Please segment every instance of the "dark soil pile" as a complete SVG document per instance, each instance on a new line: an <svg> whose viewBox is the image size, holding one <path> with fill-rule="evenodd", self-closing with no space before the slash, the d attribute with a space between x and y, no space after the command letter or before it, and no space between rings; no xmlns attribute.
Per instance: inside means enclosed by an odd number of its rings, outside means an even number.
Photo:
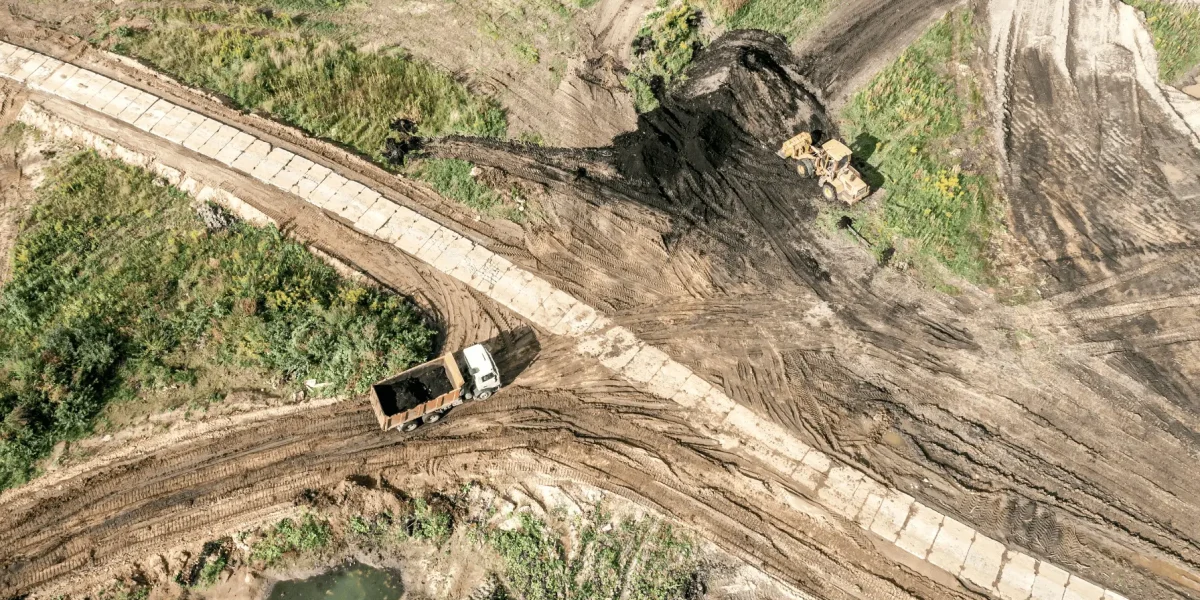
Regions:
<svg viewBox="0 0 1200 600"><path fill-rule="evenodd" d="M792 163L775 155L782 142L801 131L815 131L818 138L835 134L833 124L804 82L795 58L782 38L760 31L737 31L721 37L700 54L688 73L688 83L661 99L661 107L639 117L637 130L617 137L611 148L578 150L539 148L466 138L450 138L429 144L427 151L436 156L462 158L540 181L592 203L620 201L644 205L671 216L673 229L664 237L669 249L694 228L708 233L728 260L740 260L755 248L782 257L803 283L812 286L829 279L829 275L801 245L810 236L805 230L815 217L819 191L814 180L799 177Z"/></svg>

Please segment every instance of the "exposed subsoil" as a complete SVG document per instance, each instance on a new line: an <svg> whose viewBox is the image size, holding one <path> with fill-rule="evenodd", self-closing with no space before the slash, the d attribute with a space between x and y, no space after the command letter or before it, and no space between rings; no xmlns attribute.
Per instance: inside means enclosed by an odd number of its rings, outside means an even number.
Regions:
<svg viewBox="0 0 1200 600"><path fill-rule="evenodd" d="M1040 304L1007 308L975 288L947 298L879 265L852 240L813 227L819 193L772 153L780 141L806 126L832 130L818 100L835 87L809 88L821 73L771 37L742 33L723 38L699 58L688 84L607 150L544 150L451 140L433 148L540 182L549 189L544 218L520 230L469 219L429 193L275 124L237 114L162 81L141 77L143 84L345 166L586 299L757 411L792 429L802 438L995 537L1137 599L1200 596L1200 480L1193 471L1200 440L1194 388L1159 391L1162 380L1196 381L1196 259L1186 243L1155 260L1109 260L1115 269L1068 278ZM782 477L706 439L683 423L678 408L632 390L552 336L525 329L510 314L381 243L369 241L300 202L234 176L232 185L294 233L345 259L392 289L412 294L447 327L447 348L493 338L505 372L519 373L512 388L408 439L378 432L366 403L350 402L134 447L118 458L105 456L3 495L0 588L9 593L68 588L116 564L236 527L294 502L306 489L326 489L353 475L370 475L399 488L477 478L499 487L529 473L590 483L692 525L724 550L819 598L971 598L972 592L914 567L812 507L782 506L763 489L787 489ZM1108 114L1171 151L1169 163L1182 170L1200 160L1171 125L1143 104L1090 104L1086 114L1060 86L1038 97L1040 86L1064 83L1019 43L1012 66L1014 123L1041 123L1047 132L1036 139L1029 128L1006 150L1014 177L1007 186L1043 184L1055 210L1090 211L1099 223L1121 208L1070 189L1123 189L1121 175L1137 167L1140 197L1125 196L1127 205L1163 204L1185 243L1196 221L1146 145L1115 134L1103 148L1128 148L1118 169L1096 160L1079 119ZM1153 369L1123 368L1139 360L1128 342L1160 349ZM1036 210L1038 195L1013 194L1014 212ZM880 26L879 49L908 29ZM1132 225L1108 229L1111 240L1136 239ZM39 36L47 51L62 56L70 44ZM161 153L176 151L99 122ZM881 60L865 44L845 60ZM1090 179L1062 186L1078 164ZM1105 71L1090 81L1116 86L1118 74ZM104 61L101 67L127 80L139 77ZM1016 233L1031 243L1039 230L1017 224ZM104 58L74 45L79 60L98 62ZM0 23L10 40L29 26ZM1075 28L1081 46L1104 44Z"/></svg>

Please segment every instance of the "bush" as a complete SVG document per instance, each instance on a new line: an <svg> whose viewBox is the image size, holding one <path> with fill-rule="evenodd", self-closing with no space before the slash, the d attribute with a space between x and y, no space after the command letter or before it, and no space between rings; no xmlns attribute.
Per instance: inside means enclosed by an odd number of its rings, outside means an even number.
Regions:
<svg viewBox="0 0 1200 600"><path fill-rule="evenodd" d="M696 53L704 44L699 34L700 11L684 0L674 5L664 4L647 15L639 32L633 42L634 55L633 66L624 83L634 95L635 105L638 112L647 112L659 106L656 94L663 93L682 80L684 72L692 61Z"/></svg>
<svg viewBox="0 0 1200 600"><path fill-rule="evenodd" d="M433 336L409 301L341 279L334 270L273 228L258 229L240 223L222 231L208 232L183 192L159 185L150 174L85 152L58 164L38 192L39 200L14 249L12 276L0 295L0 488L20 484L32 475L34 462L58 441L86 435L107 404L174 386L182 396L209 369L232 369L265 385L295 386L309 378L332 384L323 393L362 393L376 380L426 358Z"/></svg>
<svg viewBox="0 0 1200 600"><path fill-rule="evenodd" d="M261 562L269 567L279 563L286 554L315 552L328 546L332 539L332 530L328 522L319 519L307 512L298 523L291 519L283 519L266 532L266 536L251 546L250 560Z"/></svg>

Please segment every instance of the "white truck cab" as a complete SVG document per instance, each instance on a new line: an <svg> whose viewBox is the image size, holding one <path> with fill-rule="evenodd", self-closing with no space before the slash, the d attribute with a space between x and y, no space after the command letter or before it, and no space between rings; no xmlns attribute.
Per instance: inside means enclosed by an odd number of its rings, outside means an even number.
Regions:
<svg viewBox="0 0 1200 600"><path fill-rule="evenodd" d="M462 352L469 373L468 378L472 385L465 395L467 399L484 400L488 398L501 387L501 383L498 369L491 355L483 345L478 344L465 348Z"/></svg>

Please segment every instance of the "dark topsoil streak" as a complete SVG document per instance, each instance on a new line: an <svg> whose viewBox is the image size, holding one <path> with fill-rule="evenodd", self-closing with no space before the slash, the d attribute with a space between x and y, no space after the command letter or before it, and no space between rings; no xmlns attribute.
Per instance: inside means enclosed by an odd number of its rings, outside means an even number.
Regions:
<svg viewBox="0 0 1200 600"><path fill-rule="evenodd" d="M431 143L425 149L433 155L466 159L545 183L591 202L625 201L640 204L672 216L672 230L664 238L669 250L688 230L701 229L724 245L715 254L735 263L758 250L783 256L800 283L814 288L831 276L798 242L810 236L806 231L818 211L814 203L820 195L815 180L801 179L792 163L774 154L783 141L802 131L814 131L820 136L836 135L834 125L815 96L803 85L797 63L783 39L765 32L739 31L724 35L700 54L690 68L686 85L661 99L661 107L639 117L638 130L618 136L610 148L574 150L541 148L454 137Z"/></svg>

